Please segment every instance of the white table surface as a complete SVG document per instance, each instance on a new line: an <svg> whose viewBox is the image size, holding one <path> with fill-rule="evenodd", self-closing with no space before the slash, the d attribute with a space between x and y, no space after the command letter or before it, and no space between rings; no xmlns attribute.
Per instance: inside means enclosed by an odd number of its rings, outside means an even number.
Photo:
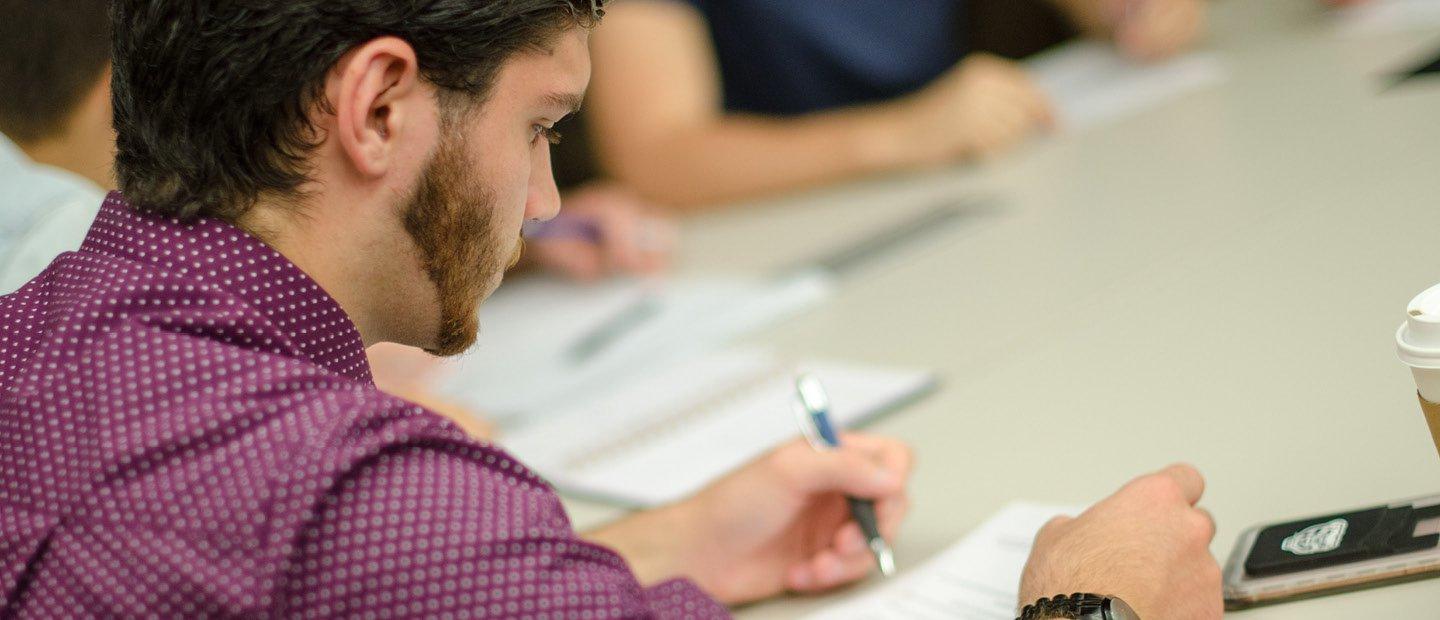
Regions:
<svg viewBox="0 0 1440 620"><path fill-rule="evenodd" d="M1393 335L1411 296L1440 279L1440 80L1382 92L1385 74L1440 45L1440 30L1344 37L1311 0L1232 0L1216 4L1209 46L1222 53L1232 73L1227 83L1098 129L1048 137L981 166L875 180L702 216L689 220L681 272L762 271L826 250L945 198L991 196L998 212L934 236L846 279L830 304L752 338L790 354L935 368L944 382L936 395L874 424L871 430L911 441L920 457L913 484L914 509L896 546L902 570L944 549L1011 499L1088 504L1138 474L1181 459L1199 466L1210 482L1204 503L1219 520L1213 550L1223 563L1241 529L1251 525L1440 491L1440 462L1418 409L1410 376L1394 355ZM1439 617L1440 579L1235 613L1241 619ZM784 599L739 610L740 618L792 618L873 586L869 583L829 597ZM577 525L588 526L617 516L605 507L569 501Z"/></svg>

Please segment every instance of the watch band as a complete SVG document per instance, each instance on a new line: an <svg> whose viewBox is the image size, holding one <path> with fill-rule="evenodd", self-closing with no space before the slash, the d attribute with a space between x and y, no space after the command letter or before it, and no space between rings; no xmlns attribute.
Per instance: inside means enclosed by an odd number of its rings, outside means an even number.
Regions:
<svg viewBox="0 0 1440 620"><path fill-rule="evenodd" d="M1113 620L1107 610L1109 597L1088 593L1074 593L1067 595L1058 595L1048 598L1043 598L1023 608L1017 620L1042 620L1058 618L1082 620Z"/></svg>

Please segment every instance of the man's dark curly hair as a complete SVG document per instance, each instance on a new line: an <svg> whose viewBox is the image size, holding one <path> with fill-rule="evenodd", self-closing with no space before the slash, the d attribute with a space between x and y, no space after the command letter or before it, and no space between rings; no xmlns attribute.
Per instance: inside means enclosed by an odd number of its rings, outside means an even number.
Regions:
<svg viewBox="0 0 1440 620"><path fill-rule="evenodd" d="M185 220L200 215L235 221L264 196L294 197L309 177L306 161L319 140L310 115L325 106L323 88L328 71L349 51L380 36L396 36L415 48L423 77L446 94L459 93L474 103L485 99L502 65L517 52L547 45L568 28L592 26L602 13L599 0L115 0L112 6L114 77L112 83L118 148L116 167L120 188L136 208Z"/></svg>

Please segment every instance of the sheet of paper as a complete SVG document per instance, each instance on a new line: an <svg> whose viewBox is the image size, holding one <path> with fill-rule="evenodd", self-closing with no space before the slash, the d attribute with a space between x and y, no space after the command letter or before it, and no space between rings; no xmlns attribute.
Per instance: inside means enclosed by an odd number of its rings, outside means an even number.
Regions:
<svg viewBox="0 0 1440 620"><path fill-rule="evenodd" d="M1440 0L1371 0L1354 6L1335 9L1334 13L1339 33L1350 36L1370 36L1440 27Z"/></svg>
<svg viewBox="0 0 1440 620"><path fill-rule="evenodd" d="M448 363L442 383L444 391L505 425L597 395L633 376L714 349L743 334L791 316L819 303L830 295L833 284L828 277L816 272L783 279L713 277L665 280L618 279L591 285L581 285L544 277L508 282L481 308L480 344L464 357ZM602 342L583 356L577 356L577 344ZM597 332L611 332L606 339L594 340Z"/></svg>
<svg viewBox="0 0 1440 620"><path fill-rule="evenodd" d="M812 620L1013 620L1016 614L1019 581L1036 533L1050 518L1062 514L1076 515L1084 508L1017 502L1007 506L949 549L918 567L902 571L898 577L876 589L811 616Z"/></svg>
<svg viewBox="0 0 1440 620"><path fill-rule="evenodd" d="M1123 57L1108 44L1086 41L1070 44L1029 61L1027 66L1041 89L1048 94L1057 109L1058 121L1063 130L1082 130L1126 116L1220 82L1228 77L1228 72L1217 54L1210 52L1194 52L1154 63L1139 63Z"/></svg>
<svg viewBox="0 0 1440 620"><path fill-rule="evenodd" d="M630 506L652 506L681 499L777 445L800 434L794 411L794 379L800 371L815 373L830 393L834 423L850 428L916 398L934 385L933 375L926 371L829 362L791 364L763 350L737 349L709 354L639 375L590 400L553 413L504 436L505 447L565 493Z"/></svg>

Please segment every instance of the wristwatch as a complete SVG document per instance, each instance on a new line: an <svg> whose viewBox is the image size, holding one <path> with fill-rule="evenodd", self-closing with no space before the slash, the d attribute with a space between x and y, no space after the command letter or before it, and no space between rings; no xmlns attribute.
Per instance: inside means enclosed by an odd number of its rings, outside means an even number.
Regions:
<svg viewBox="0 0 1440 620"><path fill-rule="evenodd" d="M1085 620L1139 620L1138 614L1120 598L1086 593L1075 593L1068 595L1059 595L1049 598L1043 598L1024 608L1017 620L1041 620L1057 618Z"/></svg>

